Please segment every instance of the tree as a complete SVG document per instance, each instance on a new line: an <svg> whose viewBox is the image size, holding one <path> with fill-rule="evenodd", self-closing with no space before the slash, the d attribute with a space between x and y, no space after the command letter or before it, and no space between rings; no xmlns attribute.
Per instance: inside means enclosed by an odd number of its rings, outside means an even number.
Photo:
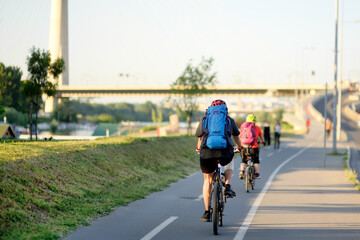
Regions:
<svg viewBox="0 0 360 240"><path fill-rule="evenodd" d="M77 116L77 112L74 107L71 101L67 100L65 100L56 106L56 107L53 115L56 116L57 120L61 122L64 122L68 123L72 122L76 122L78 121Z"/></svg>
<svg viewBox="0 0 360 240"><path fill-rule="evenodd" d="M4 114L5 112L5 110L1 104L0 106L0 115Z"/></svg>
<svg viewBox="0 0 360 240"><path fill-rule="evenodd" d="M156 123L162 123L163 118L162 115L162 111L159 107L157 110L158 116L156 116L156 112L154 108L152 108L151 111L151 117L153 122Z"/></svg>
<svg viewBox="0 0 360 240"><path fill-rule="evenodd" d="M48 97L55 96L57 87L57 83L54 83L48 80L49 73L56 81L64 69L64 61L62 58L58 58L51 64L51 56L49 51L41 50L38 48L33 47L30 51L30 56L27 57L27 65L30 79L24 83L25 85L23 89L24 90L24 94L33 98L30 105L30 138L32 141L32 107L35 106L35 113L36 117L35 124L35 135L37 141L37 133L38 113L40 106L41 96L45 93Z"/></svg>
<svg viewBox="0 0 360 240"><path fill-rule="evenodd" d="M22 95L21 92L22 84L23 84L21 80L22 76L22 72L19 67L7 66L0 62L0 104L6 107L10 107L15 109L21 112L28 112L28 105L30 101L27 97Z"/></svg>
<svg viewBox="0 0 360 240"><path fill-rule="evenodd" d="M173 97L173 103L182 118L188 122L188 134L191 135L191 126L192 118L194 113L197 109L197 99L202 95L208 92L207 88L209 85L213 86L216 81L216 73L211 73L211 69L213 62L213 58L205 59L203 56L201 63L196 66L193 66L190 61L183 72L171 86L172 91L175 95L175 100Z"/></svg>
<svg viewBox="0 0 360 240"><path fill-rule="evenodd" d="M7 122L11 124L15 124L17 125L26 127L27 122L27 118L26 114L20 112L13 108L5 108L5 112L3 115L0 110L0 119L3 119L4 116L6 116Z"/></svg>
<svg viewBox="0 0 360 240"><path fill-rule="evenodd" d="M7 92L7 85L8 79L10 75L11 74L6 71L6 68L4 64L0 62L0 104L5 105L4 103L6 103L6 97L5 93Z"/></svg>

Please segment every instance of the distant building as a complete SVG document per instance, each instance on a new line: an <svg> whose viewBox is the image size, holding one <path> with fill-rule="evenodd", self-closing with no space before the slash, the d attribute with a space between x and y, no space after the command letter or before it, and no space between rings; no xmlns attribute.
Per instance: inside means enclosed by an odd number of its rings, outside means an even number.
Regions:
<svg viewBox="0 0 360 240"><path fill-rule="evenodd" d="M15 133L9 124L2 124L4 125L0 125L0 138L3 139L12 139L16 138L16 134Z"/></svg>

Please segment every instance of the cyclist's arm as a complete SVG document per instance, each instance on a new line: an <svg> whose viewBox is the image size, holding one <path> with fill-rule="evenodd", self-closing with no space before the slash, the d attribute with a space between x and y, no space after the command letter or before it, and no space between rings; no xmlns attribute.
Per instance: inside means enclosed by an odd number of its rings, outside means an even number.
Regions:
<svg viewBox="0 0 360 240"><path fill-rule="evenodd" d="M203 136L202 127L202 121L200 121L196 130L195 135L195 136L199 137L199 138Z"/></svg>
<svg viewBox="0 0 360 240"><path fill-rule="evenodd" d="M260 144L263 144L265 142L264 139L263 135L261 135L259 136L260 140Z"/></svg>
<svg viewBox="0 0 360 240"><path fill-rule="evenodd" d="M259 137L260 138L260 142L262 145L265 141L264 140L262 131L260 127L256 126L255 125L255 129L257 136L257 140L256 138L257 142Z"/></svg>
<svg viewBox="0 0 360 240"><path fill-rule="evenodd" d="M234 140L238 150L242 149L241 148L241 144L239 135L237 136L233 136Z"/></svg>

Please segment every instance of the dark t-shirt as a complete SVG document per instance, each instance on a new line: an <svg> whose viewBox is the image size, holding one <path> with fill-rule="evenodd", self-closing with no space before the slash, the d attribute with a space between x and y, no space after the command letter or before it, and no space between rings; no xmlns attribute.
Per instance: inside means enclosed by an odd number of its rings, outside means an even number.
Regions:
<svg viewBox="0 0 360 240"><path fill-rule="evenodd" d="M240 132L238 128L233 119L229 117L231 126L230 127L230 133L228 137L230 140L230 144L232 144L225 149L211 149L207 148L204 141L205 140L203 137L202 145L201 143L200 156L202 158L226 158L233 157L233 144L231 140L231 135L235 136L239 136ZM202 122L201 120L196 130L195 135L198 137L202 137L204 134L202 127Z"/></svg>

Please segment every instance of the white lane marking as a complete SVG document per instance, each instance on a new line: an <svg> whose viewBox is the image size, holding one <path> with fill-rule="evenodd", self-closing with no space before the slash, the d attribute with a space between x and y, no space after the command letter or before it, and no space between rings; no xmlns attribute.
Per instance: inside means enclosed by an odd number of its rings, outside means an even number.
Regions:
<svg viewBox="0 0 360 240"><path fill-rule="evenodd" d="M156 235L168 225L178 218L177 216L173 216L169 218L159 225L145 236L140 240L149 240L151 239Z"/></svg>
<svg viewBox="0 0 360 240"><path fill-rule="evenodd" d="M267 157L269 157L273 155L274 153L273 152L268 154L267 153Z"/></svg>
<svg viewBox="0 0 360 240"><path fill-rule="evenodd" d="M291 157L286 160L276 168L269 178L262 190L256 199L254 203L248 213L242 225L239 229L234 239L235 240L242 240L244 237L255 215L257 210L272 182L276 175L283 166L298 156L306 150L314 145L316 143L314 143L310 145L301 150L297 153Z"/></svg>
<svg viewBox="0 0 360 240"><path fill-rule="evenodd" d="M202 195L198 195L200 196L196 199L194 200L197 201L201 201L203 198L203 194L200 194Z"/></svg>

